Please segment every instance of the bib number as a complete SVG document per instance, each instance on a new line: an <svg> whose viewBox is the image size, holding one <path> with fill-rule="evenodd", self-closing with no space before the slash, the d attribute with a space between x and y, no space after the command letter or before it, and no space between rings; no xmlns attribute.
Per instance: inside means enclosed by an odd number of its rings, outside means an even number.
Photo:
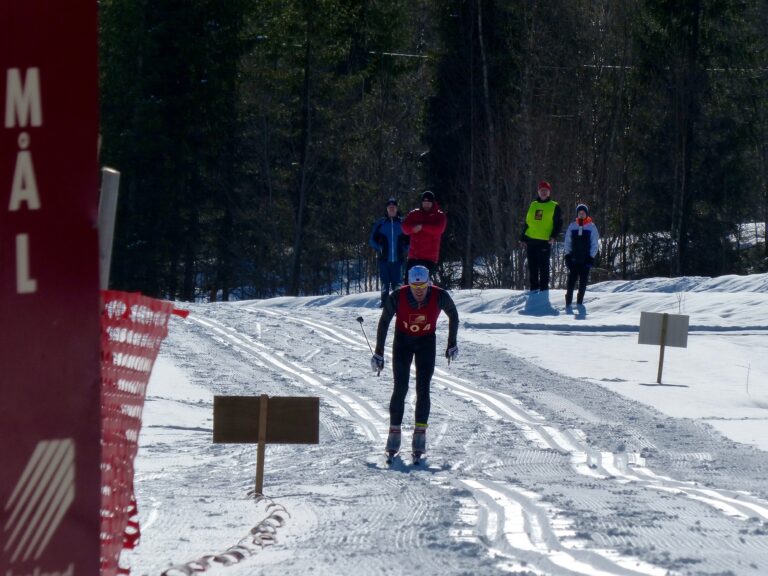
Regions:
<svg viewBox="0 0 768 576"><path fill-rule="evenodd" d="M431 322L423 325L417 324L409 324L405 321L403 321L403 325L406 330L414 334L418 333L422 331L431 331Z"/></svg>

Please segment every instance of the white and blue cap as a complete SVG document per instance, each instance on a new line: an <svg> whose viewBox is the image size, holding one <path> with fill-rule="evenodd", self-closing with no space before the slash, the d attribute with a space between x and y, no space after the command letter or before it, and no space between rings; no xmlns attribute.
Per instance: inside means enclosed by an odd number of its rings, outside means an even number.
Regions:
<svg viewBox="0 0 768 576"><path fill-rule="evenodd" d="M411 268L408 273L408 280L409 284L417 283L425 283L429 281L429 271L425 266L417 265Z"/></svg>

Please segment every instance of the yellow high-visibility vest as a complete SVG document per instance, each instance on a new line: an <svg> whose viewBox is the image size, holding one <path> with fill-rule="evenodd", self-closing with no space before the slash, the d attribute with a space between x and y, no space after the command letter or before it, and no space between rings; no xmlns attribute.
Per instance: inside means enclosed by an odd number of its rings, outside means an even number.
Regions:
<svg viewBox="0 0 768 576"><path fill-rule="evenodd" d="M536 201L531 202L526 218L527 229L525 235L531 239L546 240L550 239L554 226L554 213L558 203L553 201L543 202Z"/></svg>

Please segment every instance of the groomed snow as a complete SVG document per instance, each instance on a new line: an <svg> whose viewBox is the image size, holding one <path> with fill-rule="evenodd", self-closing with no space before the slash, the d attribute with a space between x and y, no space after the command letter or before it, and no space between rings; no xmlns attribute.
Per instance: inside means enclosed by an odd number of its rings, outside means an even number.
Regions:
<svg viewBox="0 0 768 576"><path fill-rule="evenodd" d="M123 557L134 574L182 574L208 567L206 573L237 574L546 574L561 575L768 574L768 274L741 277L657 279L597 284L588 290L584 310L566 314L560 289L533 296L510 290L452 291L460 313L459 360L449 366L441 356L433 382L427 465L416 469L404 461L389 468L382 463L391 388L389 337L385 371L380 378L370 373L368 346L356 318L361 315L368 339L376 338L378 293L192 305L188 320L174 319L154 371L147 397L136 478L142 536L140 546ZM213 395L320 396L320 445L268 445L263 500L252 499L256 449L253 445L212 444ZM661 385L657 383L659 347L637 344L640 311L689 315L688 348L666 348ZM409 442L413 408L411 392L406 410L404 442ZM447 323L443 318L438 329L438 350L444 349Z"/></svg>

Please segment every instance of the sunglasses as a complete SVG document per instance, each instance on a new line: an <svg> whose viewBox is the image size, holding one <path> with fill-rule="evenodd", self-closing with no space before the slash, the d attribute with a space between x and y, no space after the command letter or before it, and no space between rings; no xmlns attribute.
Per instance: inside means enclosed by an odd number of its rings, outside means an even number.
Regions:
<svg viewBox="0 0 768 576"><path fill-rule="evenodd" d="M413 282L409 284L411 285L410 286L416 289L423 289L427 287L428 286L428 282L421 282L415 283L417 282Z"/></svg>

